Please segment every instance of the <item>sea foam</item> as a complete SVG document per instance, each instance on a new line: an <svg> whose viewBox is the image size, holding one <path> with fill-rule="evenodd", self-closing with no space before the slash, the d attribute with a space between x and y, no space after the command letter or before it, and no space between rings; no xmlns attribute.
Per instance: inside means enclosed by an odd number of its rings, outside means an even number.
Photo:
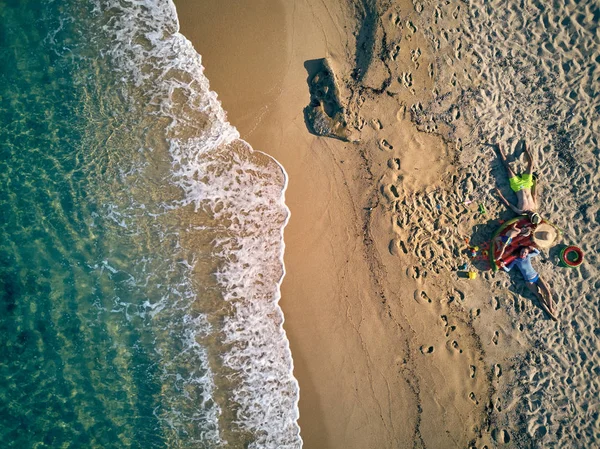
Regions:
<svg viewBox="0 0 600 449"><path fill-rule="evenodd" d="M228 444L223 435L232 435L225 425L250 434L249 447L266 448L293 448L301 446L298 423L298 385L292 374L293 362L283 327L283 314L278 305L281 281L284 275L283 254L283 231L290 214L283 200L288 178L282 166L265 154L252 149L226 120L226 115L203 73L201 57L186 38L178 32L179 26L174 5L170 0L154 1L96 1L94 11L101 19L103 32L113 45L104 49L102 55L128 88L123 90L123 97L134 111L145 108L136 98L144 98L157 120L165 121L164 134L173 169L168 181L181 189L182 196L163 205L165 212L192 209L211 219L209 223L195 223L194 232L210 231L213 263L216 268L213 274L227 312L211 327L211 315L185 314L185 349L182 354L194 352L203 365L201 375L181 381L188 386L200 381L204 392L210 396L199 407L207 411L197 425L206 426L206 439L195 443L214 447ZM211 348L203 346L212 332L218 342L219 353L215 367L208 362ZM177 410L169 410L166 425L177 429ZM162 304L152 306L150 313L165 314L169 308ZM196 261L187 261L188 276L193 276ZM169 364L168 375L177 377L176 364ZM206 407L207 401L217 402L216 397L226 398L213 407ZM225 415L234 417L230 423L218 418ZM214 392L225 383L229 391ZM202 303L202 296L195 293L194 301ZM217 380L220 375L227 376L224 383Z"/></svg>

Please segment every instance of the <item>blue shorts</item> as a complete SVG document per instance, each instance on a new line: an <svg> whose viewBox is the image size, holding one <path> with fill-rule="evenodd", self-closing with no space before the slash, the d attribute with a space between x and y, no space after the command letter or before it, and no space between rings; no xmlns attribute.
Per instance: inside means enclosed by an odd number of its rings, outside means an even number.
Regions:
<svg viewBox="0 0 600 449"><path fill-rule="evenodd" d="M537 284L537 281L538 283L540 276L539 278L539 274L537 274L533 279L526 281L532 283Z"/></svg>

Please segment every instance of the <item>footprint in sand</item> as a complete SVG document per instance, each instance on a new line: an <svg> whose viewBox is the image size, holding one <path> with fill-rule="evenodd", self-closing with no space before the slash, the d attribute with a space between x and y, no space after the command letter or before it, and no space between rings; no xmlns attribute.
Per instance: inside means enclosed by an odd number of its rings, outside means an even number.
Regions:
<svg viewBox="0 0 600 449"><path fill-rule="evenodd" d="M381 188L381 192L385 198L385 199L391 203L392 203L400 197L400 193L397 187L393 184L390 184L386 185L382 185Z"/></svg>
<svg viewBox="0 0 600 449"><path fill-rule="evenodd" d="M495 402L494 403L494 408L497 410L495 411L501 412L502 410L502 408L501 403L499 398L496 398Z"/></svg>
<svg viewBox="0 0 600 449"><path fill-rule="evenodd" d="M496 345L498 345L499 339L499 332L497 331L494 332L494 337L492 338L492 342Z"/></svg>
<svg viewBox="0 0 600 449"><path fill-rule="evenodd" d="M401 168L401 160L398 158L388 159L388 167L391 169L396 170L400 170Z"/></svg>
<svg viewBox="0 0 600 449"><path fill-rule="evenodd" d="M460 5L458 5L454 10L452 13L452 17L456 20L457 20L460 12Z"/></svg>
<svg viewBox="0 0 600 449"><path fill-rule="evenodd" d="M474 404L478 405L479 403L479 402L476 397L474 393L475 392L470 392L469 397L469 398Z"/></svg>
<svg viewBox="0 0 600 449"><path fill-rule="evenodd" d="M477 318L480 314L480 309L478 308L473 308L472 310L471 308L470 315L472 319L473 319Z"/></svg>
<svg viewBox="0 0 600 449"><path fill-rule="evenodd" d="M547 433L547 429L545 426L541 426L537 428L536 429L533 433L534 437L538 439L540 439L546 435Z"/></svg>
<svg viewBox="0 0 600 449"><path fill-rule="evenodd" d="M408 254L408 251L405 244L402 240L397 237L390 241L389 248L389 250L390 254L395 256L400 255L400 250L404 255Z"/></svg>
<svg viewBox="0 0 600 449"><path fill-rule="evenodd" d="M496 442L500 443L505 444L509 443L511 438L510 437L509 432L503 429L494 429L492 432L492 437Z"/></svg>
<svg viewBox="0 0 600 449"><path fill-rule="evenodd" d="M462 51L461 53L462 45L462 41L459 39L457 39L454 43L454 50L456 59L460 60L462 56Z"/></svg>
<svg viewBox="0 0 600 449"><path fill-rule="evenodd" d="M472 378L472 379L476 377L476 373L477 369L474 365L470 365L470 378Z"/></svg>
<svg viewBox="0 0 600 449"><path fill-rule="evenodd" d="M453 332L456 330L456 326L454 325L448 325L446 331L446 337L447 337Z"/></svg>
<svg viewBox="0 0 600 449"><path fill-rule="evenodd" d="M419 115L423 113L423 107L421 103L419 101L411 106L411 110L414 114Z"/></svg>
<svg viewBox="0 0 600 449"><path fill-rule="evenodd" d="M463 351L464 350L460 349L459 344L456 340L451 340L453 341L448 341L446 345L449 350L454 351L459 353L463 353Z"/></svg>
<svg viewBox="0 0 600 449"><path fill-rule="evenodd" d="M494 367L494 375L498 378L502 376L502 369L500 364L495 364Z"/></svg>
<svg viewBox="0 0 600 449"><path fill-rule="evenodd" d="M435 77L434 76L434 64L432 63L431 62L428 66L428 76L431 78Z"/></svg>
<svg viewBox="0 0 600 449"><path fill-rule="evenodd" d="M423 10L423 6L422 3L418 2L417 2L413 4L416 12L420 14Z"/></svg>
<svg viewBox="0 0 600 449"><path fill-rule="evenodd" d="M425 244L421 245L421 246L416 252L415 250L415 255L419 256L424 260L430 261L434 258L436 254L434 249L430 243L431 242L426 242Z"/></svg>
<svg viewBox="0 0 600 449"><path fill-rule="evenodd" d="M399 109L396 114L396 117L397 121L401 121L405 119L406 115L406 106L404 105L402 105Z"/></svg>
<svg viewBox="0 0 600 449"><path fill-rule="evenodd" d="M417 28L411 21L407 21L406 23L406 27L409 29L412 34L416 33L417 29Z"/></svg>
<svg viewBox="0 0 600 449"><path fill-rule="evenodd" d="M411 267L413 268L409 268L410 275L415 279L419 279L421 276L420 270L419 267L415 266Z"/></svg>
<svg viewBox="0 0 600 449"><path fill-rule="evenodd" d="M400 240L399 241L399 245L400 249L404 254L408 254L408 250L404 241Z"/></svg>
<svg viewBox="0 0 600 449"><path fill-rule="evenodd" d="M378 130L384 129L383 128L383 126L380 120L378 119L372 119L370 122L371 125L373 129Z"/></svg>
<svg viewBox="0 0 600 449"><path fill-rule="evenodd" d="M434 16L434 23L437 24L440 19L443 19L443 13L439 6L437 6L435 7Z"/></svg>
<svg viewBox="0 0 600 449"><path fill-rule="evenodd" d="M361 116L357 117L357 124L356 126L359 131L363 129L365 125L366 121L361 117L359 117Z"/></svg>
<svg viewBox="0 0 600 449"><path fill-rule="evenodd" d="M419 292L415 292L415 299L417 299L417 294L419 298L417 301L423 303L432 303L432 299L429 297L425 291L420 291L420 294Z"/></svg>
<svg viewBox="0 0 600 449"><path fill-rule="evenodd" d="M445 330L446 328L445 335L447 337L453 332L456 330L456 326L454 325L449 325L449 323L446 315L441 315L441 317L440 317L444 325Z"/></svg>
<svg viewBox="0 0 600 449"><path fill-rule="evenodd" d="M379 142L379 146L381 150L386 151L392 151L394 147L387 141L387 140L383 139Z"/></svg>
<svg viewBox="0 0 600 449"><path fill-rule="evenodd" d="M458 106L454 105L451 109L451 115L452 113L453 120L455 120L459 119L461 115Z"/></svg>
<svg viewBox="0 0 600 449"><path fill-rule="evenodd" d="M456 300L464 301L465 297L464 293L462 291L458 290L453 290L453 291L449 293L447 299L448 299L448 303L452 303Z"/></svg>
<svg viewBox="0 0 600 449"><path fill-rule="evenodd" d="M494 297L493 300L493 304L494 310L499 310L501 306L500 302L500 298L498 297Z"/></svg>
<svg viewBox="0 0 600 449"><path fill-rule="evenodd" d="M434 352L434 346L421 346L420 349L421 353L424 354L430 354Z"/></svg>
<svg viewBox="0 0 600 449"><path fill-rule="evenodd" d="M393 49L390 54L391 58L391 59L395 61L398 56L400 52L400 45L395 45Z"/></svg>
<svg viewBox="0 0 600 449"><path fill-rule="evenodd" d="M411 50L411 60L416 63L422 54L420 47L415 49Z"/></svg>
<svg viewBox="0 0 600 449"><path fill-rule="evenodd" d="M409 88L413 85L413 81L412 74L409 72L404 72L401 77L398 78L398 81L404 85L404 87Z"/></svg>
<svg viewBox="0 0 600 449"><path fill-rule="evenodd" d="M399 239L395 238L391 240L389 244L389 248L388 248L391 255L395 256L399 255Z"/></svg>

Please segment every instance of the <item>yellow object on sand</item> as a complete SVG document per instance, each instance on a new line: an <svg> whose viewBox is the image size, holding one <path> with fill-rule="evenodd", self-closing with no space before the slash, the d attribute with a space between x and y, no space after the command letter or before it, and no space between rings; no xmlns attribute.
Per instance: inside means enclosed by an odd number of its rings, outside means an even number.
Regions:
<svg viewBox="0 0 600 449"><path fill-rule="evenodd" d="M477 273L472 271L469 271L468 274L468 278L472 280L477 278Z"/></svg>

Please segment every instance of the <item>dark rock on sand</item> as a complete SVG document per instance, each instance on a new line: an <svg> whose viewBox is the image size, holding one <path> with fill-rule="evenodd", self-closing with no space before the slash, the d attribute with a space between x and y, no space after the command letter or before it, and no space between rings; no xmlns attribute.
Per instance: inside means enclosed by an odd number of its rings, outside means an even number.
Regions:
<svg viewBox="0 0 600 449"><path fill-rule="evenodd" d="M318 60L308 61L305 65L309 73L309 89L311 97L311 101L304 111L306 124L310 132L316 135L336 138L345 141L358 142L358 132L348 125L346 114L346 104L341 98L339 86L335 75L327 59Z"/></svg>

